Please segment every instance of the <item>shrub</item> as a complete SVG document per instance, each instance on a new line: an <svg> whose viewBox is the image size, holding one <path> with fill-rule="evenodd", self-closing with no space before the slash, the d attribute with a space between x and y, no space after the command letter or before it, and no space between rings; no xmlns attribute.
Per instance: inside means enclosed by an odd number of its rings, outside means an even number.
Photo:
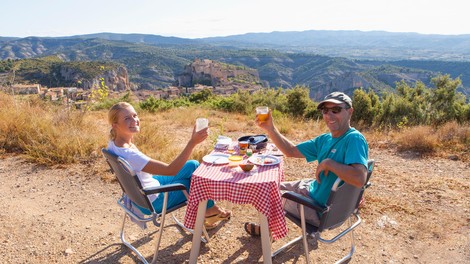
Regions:
<svg viewBox="0 0 470 264"><path fill-rule="evenodd" d="M287 109L288 113L295 117L303 117L306 110L309 105L310 101L309 96L309 89L308 89L304 87L296 86L294 89L288 90L287 95Z"/></svg>
<svg viewBox="0 0 470 264"><path fill-rule="evenodd" d="M417 126L404 129L397 135L396 142L398 145L398 150L403 151L411 151L424 155L431 154L437 151L439 144L439 139L437 135L429 127L425 126Z"/></svg>

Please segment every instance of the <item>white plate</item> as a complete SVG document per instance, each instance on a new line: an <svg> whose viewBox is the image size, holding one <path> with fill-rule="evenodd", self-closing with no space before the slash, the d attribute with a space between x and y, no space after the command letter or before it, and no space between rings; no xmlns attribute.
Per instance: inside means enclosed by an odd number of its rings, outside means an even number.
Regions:
<svg viewBox="0 0 470 264"><path fill-rule="evenodd" d="M257 155L249 158L249 161L259 166L267 166L279 164L281 160L279 159L281 158L271 155Z"/></svg>
<svg viewBox="0 0 470 264"><path fill-rule="evenodd" d="M220 154L213 154L207 155L202 158L204 162L206 162L212 164L224 164L229 163L228 157L231 155L227 154L224 154L218 153Z"/></svg>

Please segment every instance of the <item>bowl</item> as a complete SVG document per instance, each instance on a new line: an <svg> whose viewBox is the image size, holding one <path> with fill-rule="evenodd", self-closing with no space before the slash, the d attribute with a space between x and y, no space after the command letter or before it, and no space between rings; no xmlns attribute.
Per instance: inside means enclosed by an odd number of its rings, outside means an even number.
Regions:
<svg viewBox="0 0 470 264"><path fill-rule="evenodd" d="M240 165L239 163L239 167L244 171L247 172L252 170L254 166L254 164L250 163L241 163Z"/></svg>

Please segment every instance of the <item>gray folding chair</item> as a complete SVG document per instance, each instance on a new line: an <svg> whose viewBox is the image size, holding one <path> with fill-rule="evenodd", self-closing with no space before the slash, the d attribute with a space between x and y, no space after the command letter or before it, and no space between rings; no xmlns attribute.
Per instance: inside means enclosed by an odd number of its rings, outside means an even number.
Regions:
<svg viewBox="0 0 470 264"><path fill-rule="evenodd" d="M152 262L155 263L157 258L164 227L166 214L177 210L186 206L186 202L181 203L171 208L167 208L168 193L174 191L182 191L188 199L188 195L186 188L183 184L172 184L160 186L149 189L143 189L138 177L127 161L103 148L102 152L106 160L117 179L123 191L122 197L118 199L117 203L124 211L124 219L122 225L120 236L122 243L134 252L144 263L148 263L145 257L130 243L126 241L124 233L126 218L129 217L134 222L143 224L151 222L159 228L156 244L156 247ZM159 193L164 196L163 212L156 212L147 195ZM126 196L135 204L150 211L151 215L146 215L130 210L126 204ZM187 228L172 214L174 220L176 224L188 232L193 233L193 230ZM204 237L200 238L204 242L208 242L208 236L207 231L203 228ZM139 210L137 207L135 210Z"/></svg>
<svg viewBox="0 0 470 264"><path fill-rule="evenodd" d="M331 244L338 240L342 237L349 233L351 234L351 248L348 254L335 263L346 263L350 261L355 250L353 230L361 223L361 219L359 215L359 205L365 189L371 185L369 181L372 174L374 164L374 160L368 160L368 171L366 184L361 189L344 182L338 178L332 188L326 207L321 206L312 199L294 192L285 192L282 197L298 203L300 210L300 218L295 215L286 212L286 217L302 229L302 235L292 240L274 252L271 257L273 257L302 239L307 264L310 263L307 237L316 237L321 242ZM314 209L321 215L320 220L320 224L318 227L305 222L304 206ZM330 230L340 227L348 219L349 226L330 239L325 239L320 236L323 231ZM355 217L355 223L351 221L352 217Z"/></svg>

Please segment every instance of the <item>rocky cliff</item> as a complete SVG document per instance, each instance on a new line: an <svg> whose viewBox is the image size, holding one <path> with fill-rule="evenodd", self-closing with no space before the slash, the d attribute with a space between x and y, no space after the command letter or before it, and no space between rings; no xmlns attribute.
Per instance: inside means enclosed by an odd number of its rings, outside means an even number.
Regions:
<svg viewBox="0 0 470 264"><path fill-rule="evenodd" d="M190 64L185 66L183 73L177 77L177 86L192 87L197 84L207 85L217 87L221 87L233 85L247 84L248 85L257 85L261 84L257 70L242 66L237 66L205 59L203 60L197 59Z"/></svg>
<svg viewBox="0 0 470 264"><path fill-rule="evenodd" d="M100 79L104 77L105 84L110 90L115 91L122 91L131 89L131 86L129 82L128 73L127 69L123 66L119 66L115 68L105 70L103 73L97 75L90 78L86 78L83 76L83 72L79 71L74 68L66 66L61 66L60 71L61 77L67 82L71 82L76 83L80 81L83 89L89 89L100 86Z"/></svg>

